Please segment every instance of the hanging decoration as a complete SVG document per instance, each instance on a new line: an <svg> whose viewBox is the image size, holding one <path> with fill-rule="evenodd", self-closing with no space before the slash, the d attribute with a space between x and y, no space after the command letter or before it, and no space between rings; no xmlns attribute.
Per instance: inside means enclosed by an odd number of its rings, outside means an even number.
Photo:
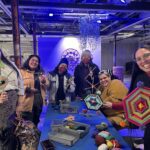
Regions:
<svg viewBox="0 0 150 150"><path fill-rule="evenodd" d="M71 71L69 72L73 74L74 70L76 66L79 62L80 56L79 52L75 49L71 48L67 48L69 49L64 50L61 57L63 58L67 58L67 59L69 63L69 65L68 70Z"/></svg>
<svg viewBox="0 0 150 150"><path fill-rule="evenodd" d="M100 26L97 22L98 18L99 17L94 14L90 14L86 16L80 18L79 22L80 36L80 47L83 52L84 50L88 49L92 52L96 50L98 46L98 45L100 42Z"/></svg>

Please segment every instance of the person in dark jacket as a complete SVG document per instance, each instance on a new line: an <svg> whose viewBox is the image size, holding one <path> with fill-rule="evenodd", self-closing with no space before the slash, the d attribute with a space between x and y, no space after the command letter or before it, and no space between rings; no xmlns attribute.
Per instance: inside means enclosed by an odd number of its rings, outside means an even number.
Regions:
<svg viewBox="0 0 150 150"><path fill-rule="evenodd" d="M75 91L75 95L78 97L84 98L87 95L92 93L92 95L95 91L95 87L98 87L99 81L98 77L99 69L97 65L92 62L92 55L90 51L89 50L85 50L85 52L84 50L81 56L81 60L80 64L77 65L74 72L74 81L76 85ZM92 86L93 85L95 86Z"/></svg>

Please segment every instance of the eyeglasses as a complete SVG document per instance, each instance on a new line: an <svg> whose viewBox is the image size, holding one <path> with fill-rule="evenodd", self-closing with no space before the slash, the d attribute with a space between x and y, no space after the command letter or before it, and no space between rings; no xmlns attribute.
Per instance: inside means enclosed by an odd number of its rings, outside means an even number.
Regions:
<svg viewBox="0 0 150 150"><path fill-rule="evenodd" d="M99 79L100 81L105 80L109 77L107 76Z"/></svg>
<svg viewBox="0 0 150 150"><path fill-rule="evenodd" d="M136 63L137 62L141 62L140 61L148 59L150 55L150 53L145 53L145 55L144 53L142 57L139 57L135 58Z"/></svg>
<svg viewBox="0 0 150 150"><path fill-rule="evenodd" d="M104 74L108 75L109 77L110 75L110 70L101 70L99 73L99 75Z"/></svg>

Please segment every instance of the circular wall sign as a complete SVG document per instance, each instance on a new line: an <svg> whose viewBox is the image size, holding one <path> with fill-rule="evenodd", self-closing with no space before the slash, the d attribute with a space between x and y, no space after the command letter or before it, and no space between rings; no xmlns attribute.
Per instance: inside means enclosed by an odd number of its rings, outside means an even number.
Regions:
<svg viewBox="0 0 150 150"><path fill-rule="evenodd" d="M72 70L73 72L75 68L78 63L80 58L80 54L79 53L76 49L71 48L67 48L69 49L64 50L62 54L62 58L67 58L69 63L68 68L68 70L72 72Z"/></svg>

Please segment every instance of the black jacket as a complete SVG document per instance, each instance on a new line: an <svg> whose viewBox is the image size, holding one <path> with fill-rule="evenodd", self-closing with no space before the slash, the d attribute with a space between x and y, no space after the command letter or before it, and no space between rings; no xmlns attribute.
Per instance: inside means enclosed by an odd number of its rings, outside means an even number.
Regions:
<svg viewBox="0 0 150 150"><path fill-rule="evenodd" d="M87 91L91 91L92 93L92 89L89 88L91 87L89 83L92 83L97 84L97 87L99 82L98 76L99 70L98 66L91 61L88 65L86 65L82 62L76 66L74 74L74 78L75 77L74 81L76 85L75 92L76 96L78 96L82 97L86 96L87 92ZM92 79L89 75L90 71L92 71L93 77L93 81Z"/></svg>

